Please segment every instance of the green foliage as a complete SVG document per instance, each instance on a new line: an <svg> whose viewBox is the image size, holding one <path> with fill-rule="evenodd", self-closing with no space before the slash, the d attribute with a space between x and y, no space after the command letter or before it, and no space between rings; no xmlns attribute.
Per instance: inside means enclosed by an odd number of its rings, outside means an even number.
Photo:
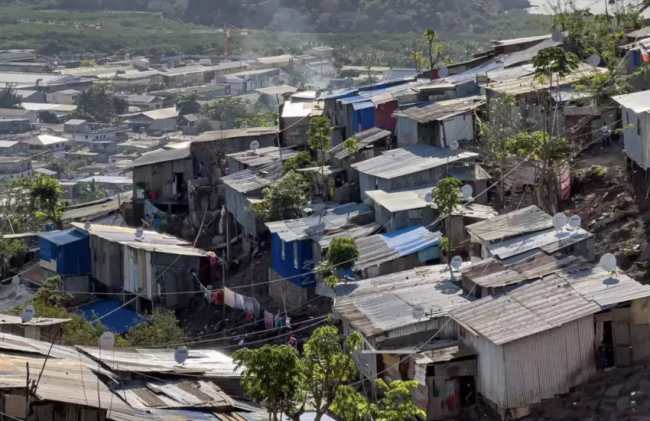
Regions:
<svg viewBox="0 0 650 421"><path fill-rule="evenodd" d="M60 200L63 191L57 179L49 176L41 175L27 184L29 188L30 205L33 214L37 221L50 221L54 223L58 226L61 224L61 220L63 213L63 206Z"/></svg>
<svg viewBox="0 0 650 421"><path fill-rule="evenodd" d="M125 336L126 341L129 346L151 347L166 343L176 344L184 341L185 335L173 311L165 309L156 309L151 316L150 320L131 329Z"/></svg>
<svg viewBox="0 0 650 421"><path fill-rule="evenodd" d="M245 100L235 97L226 97L211 102L205 105L202 110L202 113L206 115L211 119L221 122L223 128L234 128L238 119L246 118L249 114L249 106Z"/></svg>
<svg viewBox="0 0 650 421"><path fill-rule="evenodd" d="M571 146L565 138L548 136L545 132L537 131L532 133L522 132L510 137L505 140L507 150L512 156L520 158L529 158L551 167L565 162L569 159L571 151Z"/></svg>
<svg viewBox="0 0 650 421"><path fill-rule="evenodd" d="M9 269L13 259L20 259L24 257L28 251L28 249L24 242L20 240L6 240L0 239L0 275L3 279L9 275Z"/></svg>
<svg viewBox="0 0 650 421"><path fill-rule="evenodd" d="M327 250L327 259L334 268L347 268L352 267L359 256L359 252L355 242L352 238L339 237L332 240Z"/></svg>
<svg viewBox="0 0 650 421"><path fill-rule="evenodd" d="M300 174L294 171L290 171L278 181L272 185L264 189L262 202L252 204L252 210L259 218L265 221L273 221L296 218L302 216L302 211L309 201L310 184L306 178Z"/></svg>
<svg viewBox="0 0 650 421"><path fill-rule="evenodd" d="M243 370L241 383L247 395L254 400L263 404L271 416L273 421L279 421L281 414L286 413L290 414L296 412L304 400L304 387L305 381L304 366L298 353L295 348L285 345L266 345L257 349L243 349L236 351L233 355L234 360Z"/></svg>
<svg viewBox="0 0 650 421"><path fill-rule="evenodd" d="M331 125L329 119L324 116L318 116L310 119L310 123L308 135L309 146L313 153L319 156L319 162L323 162L326 153L331 147Z"/></svg>
<svg viewBox="0 0 650 421"><path fill-rule="evenodd" d="M179 116L198 113L201 109L201 106L198 102L198 97L196 93L192 93L192 94L180 96L176 101L176 109L178 110Z"/></svg>
<svg viewBox="0 0 650 421"><path fill-rule="evenodd" d="M552 85L552 81L553 76L560 78L568 75L578 68L579 63L579 59L573 52L568 52L561 47L549 47L538 52L533 61L536 77L544 80L548 80Z"/></svg>
<svg viewBox="0 0 650 421"><path fill-rule="evenodd" d="M124 111L126 102L122 99L120 99L108 94L105 88L101 86L94 85L93 87L82 92L78 97L76 103L77 109L73 114L72 118L80 118L95 122L100 122L107 123L117 116L117 114Z"/></svg>
<svg viewBox="0 0 650 421"><path fill-rule="evenodd" d="M452 212L460 203L460 194L459 190L462 185L461 181L453 177L448 177L439 181L437 185L432 192L432 200L436 208L441 215L446 218L450 216Z"/></svg>
<svg viewBox="0 0 650 421"><path fill-rule="evenodd" d="M0 89L0 108L12 108L19 104L20 104L21 100L20 96L16 94L15 89L11 86L7 86L4 88Z"/></svg>
<svg viewBox="0 0 650 421"><path fill-rule="evenodd" d="M343 145L345 149L348 154L353 155L357 153L359 149L359 140L354 137L350 137L344 141Z"/></svg>
<svg viewBox="0 0 650 421"><path fill-rule="evenodd" d="M77 197L77 201L80 203L89 202L105 198L108 196L107 192L98 188L94 180L90 182L79 182L76 186L78 190Z"/></svg>
<svg viewBox="0 0 650 421"><path fill-rule="evenodd" d="M283 163L283 169L284 173L291 171L296 171L297 169L306 168L313 166L314 164L309 153L305 151L300 151L295 155L287 159Z"/></svg>
<svg viewBox="0 0 650 421"><path fill-rule="evenodd" d="M275 127L279 124L277 123L278 115L273 112L261 112L251 111L246 116L236 119L235 124L236 128L263 127Z"/></svg>
<svg viewBox="0 0 650 421"><path fill-rule="evenodd" d="M416 381L393 381L388 384L379 378L376 383L383 396L377 403L369 403L365 397L350 386L343 386L338 388L335 400L331 407L331 411L340 418L349 421L364 421L371 419L378 421L410 421L414 419L426 419L426 413L413 402L412 395L419 385Z"/></svg>

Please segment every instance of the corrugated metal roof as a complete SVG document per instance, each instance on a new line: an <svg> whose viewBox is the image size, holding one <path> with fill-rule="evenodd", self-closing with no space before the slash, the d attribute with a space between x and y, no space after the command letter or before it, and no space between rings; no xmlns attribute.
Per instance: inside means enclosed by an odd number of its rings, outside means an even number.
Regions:
<svg viewBox="0 0 650 421"><path fill-rule="evenodd" d="M365 194L375 203L381 206L388 211L392 213L425 208L433 205L426 200L428 195L432 192L434 186L428 186L422 188L398 191L390 192L386 192L382 190L378 190L366 191Z"/></svg>
<svg viewBox="0 0 650 421"><path fill-rule="evenodd" d="M80 231L76 229L72 228L66 230L45 232L39 233L39 237L59 246L61 246L72 243L76 242L85 238L88 236L85 232Z"/></svg>
<svg viewBox="0 0 650 421"><path fill-rule="evenodd" d="M636 92L624 95L613 96L612 99L623 107L627 108L638 114L639 113L650 111L650 90Z"/></svg>
<svg viewBox="0 0 650 421"><path fill-rule="evenodd" d="M494 40L493 43L496 46L510 46L529 43L534 42L540 42L552 38L552 34L545 34L547 35L524 37L517 38L498 40Z"/></svg>
<svg viewBox="0 0 650 421"><path fill-rule="evenodd" d="M285 242L290 242L309 238L318 239L323 236L329 235L341 230L354 227L354 221L362 217L371 215L372 211L368 205L361 203L349 203L324 209L323 213L316 214L303 218L270 222L265 224L271 233L276 234Z"/></svg>
<svg viewBox="0 0 650 421"><path fill-rule="evenodd" d="M299 153L290 148L281 148L274 146L260 148L254 151L249 150L247 151L233 153L227 155L227 158L232 159L248 167L256 168L270 163L275 161L288 159L298 154Z"/></svg>
<svg viewBox="0 0 650 421"><path fill-rule="evenodd" d="M453 151L449 149L438 148L431 146L418 144L416 145L408 145L401 148L390 150L379 156L353 164L352 167L361 173L384 179L391 179L419 172L428 170L463 160L467 160L478 157L478 153L462 151Z"/></svg>
<svg viewBox="0 0 650 421"><path fill-rule="evenodd" d="M178 110L174 107L169 107L167 108L159 109L142 112L141 115L145 116L153 120L162 120L176 118L178 117Z"/></svg>
<svg viewBox="0 0 650 421"><path fill-rule="evenodd" d="M552 253L583 241L593 237L591 233L581 228L570 231L568 230L557 231L553 229L522 234L516 237L511 237L499 242L487 244L487 248L490 254L502 259L506 259L532 250L539 249Z"/></svg>
<svg viewBox="0 0 650 421"><path fill-rule="evenodd" d="M64 318L57 318L35 317L29 321L23 322L21 317L19 316L4 314L0 314L0 325L7 325L30 326L52 326L56 325L63 324L70 321L72 319Z"/></svg>
<svg viewBox="0 0 650 421"><path fill-rule="evenodd" d="M490 174L479 164L475 164L473 165L453 166L448 169L448 176L456 178L462 181L477 181L488 180L492 178Z"/></svg>
<svg viewBox="0 0 650 421"><path fill-rule="evenodd" d="M287 85L279 85L277 86L273 86L262 88L255 89L257 90L255 91L265 95L274 96L282 96L286 94L293 93L297 92L297 88Z"/></svg>
<svg viewBox="0 0 650 421"><path fill-rule="evenodd" d="M195 142L205 142L222 141L230 139L249 137L254 137L266 135L274 135L278 133L278 129L275 127L271 128L265 127L260 127L258 128L252 128L234 129L210 131L201 134L197 136L191 137L191 140Z"/></svg>
<svg viewBox="0 0 650 421"><path fill-rule="evenodd" d="M93 220L110 214L119 211L121 204L131 202L133 193L130 190L129 192L119 193L119 199L117 195L109 198L80 205L66 209L63 214L62 220L66 222L71 221L83 222Z"/></svg>
<svg viewBox="0 0 650 421"><path fill-rule="evenodd" d="M68 142L69 139L57 136L50 135L46 134L42 134L27 140L22 143L24 143L35 146L45 146Z"/></svg>
<svg viewBox="0 0 650 421"><path fill-rule="evenodd" d="M347 284L338 285L335 290L337 296L333 311L367 337L377 336L388 331L420 323L426 323L432 318L443 317L452 309L470 302L463 294L462 288L451 280L448 265L436 265L426 266ZM431 314L423 318L417 318L415 312L418 307Z"/></svg>
<svg viewBox="0 0 650 421"><path fill-rule="evenodd" d="M497 216L491 219L473 224L466 227L468 232L480 240L489 242L499 240L503 240L529 233L546 230L553 227L553 221L552 217L536 206L533 205Z"/></svg>
<svg viewBox="0 0 650 421"><path fill-rule="evenodd" d="M249 193L263 188L270 185L274 182L280 180L283 176L283 166L281 162L273 162L256 168L248 168L220 178L224 184L229 187L240 193Z"/></svg>
<svg viewBox="0 0 650 421"><path fill-rule="evenodd" d="M156 164L166 162L178 160L187 159L191 156L189 147L179 149L173 148L157 149L157 150L145 153L130 164L130 168L134 168Z"/></svg>
<svg viewBox="0 0 650 421"><path fill-rule="evenodd" d="M395 116L407 118L423 124L430 122L444 120L454 116L472 111L485 104L485 96L470 97L441 101L422 107L413 107L393 113Z"/></svg>
<svg viewBox="0 0 650 421"><path fill-rule="evenodd" d="M134 408L143 410L151 408L197 408L228 409L233 407L234 403L233 399L212 382L203 380L174 380L170 381L133 381L115 389L115 392Z"/></svg>
<svg viewBox="0 0 650 421"><path fill-rule="evenodd" d="M642 298L650 297L650 286L640 284L623 273L611 274L590 263L578 263L554 272L542 279L520 287L498 298L490 296L451 311L451 316L463 326L499 345L542 332L599 312L612 305Z"/></svg>
<svg viewBox="0 0 650 421"><path fill-rule="evenodd" d="M392 135L390 131L374 127L357 133L353 136L357 141L357 150L361 150L370 146L377 141L383 140ZM329 154L336 159L343 159L353 154L345 146L344 141L330 149Z"/></svg>
<svg viewBox="0 0 650 421"><path fill-rule="evenodd" d="M531 75L516 79L491 83L486 85L486 89L502 94L515 96L548 89L548 84L537 79L534 75ZM586 77L607 72L606 69L591 66L582 62L577 69L569 75L559 78L559 83L557 80L557 75L554 75L554 79L559 86L570 85L575 83Z"/></svg>
<svg viewBox="0 0 650 421"><path fill-rule="evenodd" d="M363 225L358 226L348 227L340 231L329 234L323 236L318 239L319 246L323 249L329 247L330 242L335 238L342 238L340 237L350 238L356 240L360 238L366 237L375 233L381 229L381 225L374 223Z"/></svg>
<svg viewBox="0 0 650 421"><path fill-rule="evenodd" d="M386 234L378 234L363 238L358 239L356 243L359 253L359 257L355 264L354 270L362 270L388 262L426 249L435 246L440 243L442 236L440 232L432 232L421 226L413 226Z"/></svg>

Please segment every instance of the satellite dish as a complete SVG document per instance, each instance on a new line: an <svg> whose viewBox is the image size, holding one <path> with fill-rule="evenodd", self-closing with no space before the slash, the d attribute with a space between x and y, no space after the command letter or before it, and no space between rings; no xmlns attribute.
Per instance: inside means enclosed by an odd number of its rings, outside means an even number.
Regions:
<svg viewBox="0 0 650 421"><path fill-rule="evenodd" d="M438 69L438 76L442 78L447 77L449 74L449 69L445 66L443 66Z"/></svg>
<svg viewBox="0 0 650 421"><path fill-rule="evenodd" d="M596 67L600 65L601 61L601 57L597 54L593 54L586 59L586 62L592 66Z"/></svg>
<svg viewBox="0 0 650 421"><path fill-rule="evenodd" d="M35 312L35 308L31 305L27 305L29 306L26 306L21 315L21 319L23 323L29 322L33 319Z"/></svg>
<svg viewBox="0 0 650 421"><path fill-rule="evenodd" d="M433 192L427 192L424 198L425 202L431 204L433 200L432 193Z"/></svg>
<svg viewBox="0 0 650 421"><path fill-rule="evenodd" d="M617 267L617 262L616 258L613 254L609 253L605 253L607 254L602 255L599 261L599 266L605 270L609 272L613 272L616 271Z"/></svg>
<svg viewBox="0 0 650 421"><path fill-rule="evenodd" d="M252 140L249 145L249 149L254 152L256 152L260 147L260 142L257 140Z"/></svg>
<svg viewBox="0 0 650 421"><path fill-rule="evenodd" d="M142 241L142 240L144 236L144 231L142 227L138 227L137 229L136 227L135 238L138 241Z"/></svg>
<svg viewBox="0 0 650 421"><path fill-rule="evenodd" d="M581 217L578 215L572 215L569 219L569 228L572 230L577 230L581 225Z"/></svg>
<svg viewBox="0 0 650 421"><path fill-rule="evenodd" d="M109 349L107 350L113 349L115 342L115 337L113 333L108 331L103 333L100 337L98 341L100 349Z"/></svg>
<svg viewBox="0 0 650 421"><path fill-rule="evenodd" d="M417 305L413 307L413 311L412 313L414 318L418 320L419 320L425 317L425 312L423 307L421 306Z"/></svg>
<svg viewBox="0 0 650 421"><path fill-rule="evenodd" d="M461 189L464 201L468 201L472 199L473 197L473 193L474 191L472 186L468 184L465 184Z"/></svg>
<svg viewBox="0 0 650 421"><path fill-rule="evenodd" d="M451 150L455 150L459 149L460 146L457 140L453 140L448 143L449 147Z"/></svg>
<svg viewBox="0 0 650 421"><path fill-rule="evenodd" d="M175 361L180 365L183 365L187 359L189 354L188 349L184 346L180 346L175 350L174 357Z"/></svg>
<svg viewBox="0 0 650 421"><path fill-rule="evenodd" d="M563 212L558 212L560 213L555 214L553 218L553 224L555 228L558 232L562 231L567 224L568 220L566 216Z"/></svg>
<svg viewBox="0 0 650 421"><path fill-rule="evenodd" d="M450 261L450 265L452 269L458 271L461 267L463 263L463 260L461 256L455 255Z"/></svg>

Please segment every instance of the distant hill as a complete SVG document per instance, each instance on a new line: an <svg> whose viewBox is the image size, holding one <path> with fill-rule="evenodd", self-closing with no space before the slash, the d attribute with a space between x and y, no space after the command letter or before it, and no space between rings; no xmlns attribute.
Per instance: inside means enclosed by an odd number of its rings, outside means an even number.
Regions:
<svg viewBox="0 0 650 421"><path fill-rule="evenodd" d="M493 30L492 19L509 10L520 10L528 7L528 0L48 0L48 4L56 7L83 10L97 10L101 9L162 11L167 14L192 22L220 26L224 25L260 29L280 30L292 32L389 32L420 31L429 27L444 32L482 33Z"/></svg>

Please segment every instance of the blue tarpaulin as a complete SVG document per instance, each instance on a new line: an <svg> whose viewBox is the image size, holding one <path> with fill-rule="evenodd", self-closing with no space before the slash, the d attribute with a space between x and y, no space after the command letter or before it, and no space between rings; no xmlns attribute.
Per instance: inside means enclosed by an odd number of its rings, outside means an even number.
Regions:
<svg viewBox="0 0 650 421"><path fill-rule="evenodd" d="M126 308L119 308L124 304L119 301L111 299L101 299L92 303L85 305L80 308L82 314L85 319L91 321L101 318L100 323L107 329L114 333L119 334L125 333L132 328L144 321L144 318L135 312Z"/></svg>
<svg viewBox="0 0 650 421"><path fill-rule="evenodd" d="M356 133L374 127L374 104L368 100L363 102L357 102L352 104L354 112L352 116L352 128L354 133Z"/></svg>
<svg viewBox="0 0 650 421"><path fill-rule="evenodd" d="M88 274L91 270L91 265L89 239L87 233L74 229L46 232L39 234L39 256L41 260L51 262L55 264L56 272L63 276Z"/></svg>
<svg viewBox="0 0 650 421"><path fill-rule="evenodd" d="M405 256L413 254L435 246L439 246L442 236L440 232L433 233L422 226L414 226L388 233L382 235L388 247L398 252L401 256Z"/></svg>

